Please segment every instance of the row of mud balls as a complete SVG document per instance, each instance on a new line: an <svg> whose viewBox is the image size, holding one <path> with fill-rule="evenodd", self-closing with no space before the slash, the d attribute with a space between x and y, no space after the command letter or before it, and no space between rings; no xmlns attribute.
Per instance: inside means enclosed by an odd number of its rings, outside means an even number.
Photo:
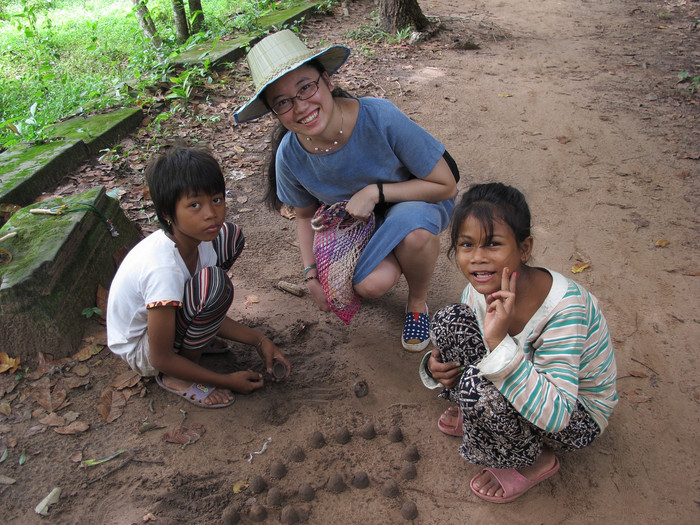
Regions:
<svg viewBox="0 0 700 525"><path fill-rule="evenodd" d="M408 445L403 454L404 463L401 470L402 479L411 480L417 476L415 464L420 458L416 445ZM347 486L339 472L331 475L326 485L328 491L337 494L346 490ZM287 505L282 509L281 522L286 525L297 524L301 518L293 505ZM252 521L261 522L267 518L267 509L257 502L251 505L247 514ZM266 502L269 507L279 507L284 499L280 488L272 487L268 491ZM370 483L368 474L361 470L354 474L350 484L357 489L366 489ZM301 501L310 502L314 499L316 491L309 483L303 483L296 492ZM281 480L287 473L287 467L281 460L275 460L270 466L270 477ZM224 524L231 525L238 523L241 517L235 507L228 506L221 517ZM418 513L416 503L408 499L402 506L401 513L406 520L414 520ZM260 494L269 486L262 476L257 475L252 478L249 488L253 494ZM387 480L382 486L382 494L389 498L396 498L399 494L398 484L393 480ZM322 432L315 431L310 438L309 445L318 450L327 444ZM338 444L347 444L351 438L350 433L345 426L335 431L334 438ZM304 450L298 446L293 446L288 457L295 462L303 462L306 457ZM373 423L368 423L360 430L360 435L367 440L373 439L377 436ZM403 442L403 433L397 425L388 431L388 439L392 442Z"/></svg>

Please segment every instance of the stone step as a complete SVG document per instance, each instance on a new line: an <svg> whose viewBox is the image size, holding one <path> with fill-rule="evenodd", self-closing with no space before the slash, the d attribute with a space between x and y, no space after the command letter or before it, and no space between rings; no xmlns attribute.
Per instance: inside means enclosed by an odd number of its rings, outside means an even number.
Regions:
<svg viewBox="0 0 700 525"><path fill-rule="evenodd" d="M16 212L0 230L0 238L11 236L0 242L0 337L3 351L14 357L20 357L23 363L32 362L38 351L52 354L57 358L72 355L79 345L86 320L82 313L85 308L95 306L98 285L108 289L117 267L123 256L143 237L122 211L117 200L107 196L104 187L97 187L76 196L52 199L25 207ZM57 209L63 213L56 215L31 213L36 209L46 210ZM113 236L105 220L109 221L118 235Z"/></svg>

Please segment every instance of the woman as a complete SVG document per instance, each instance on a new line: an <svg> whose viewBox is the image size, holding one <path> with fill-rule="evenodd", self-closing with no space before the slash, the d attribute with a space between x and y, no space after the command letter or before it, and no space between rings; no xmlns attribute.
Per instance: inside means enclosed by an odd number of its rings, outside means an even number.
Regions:
<svg viewBox="0 0 700 525"><path fill-rule="evenodd" d="M410 351L422 351L429 343L428 288L439 252L439 234L448 224L457 191L458 172L454 163L442 144L403 114L390 101L373 98L353 98L335 88L330 77L346 60L351 51L343 46L333 46L319 53L312 53L289 29L267 36L253 47L246 58L257 90L254 97L234 115L238 123L257 119L272 110L282 126L281 140L268 170L268 202L278 206L283 202L293 207L297 217L297 232L304 267L302 275L316 304L323 312L330 309L326 295L319 281L313 247L314 232L310 221L320 205L347 201L346 210L352 217L366 221L374 212L378 227L357 262L351 283L360 297L379 298L391 289L404 274L409 288L402 339L402 346Z"/></svg>

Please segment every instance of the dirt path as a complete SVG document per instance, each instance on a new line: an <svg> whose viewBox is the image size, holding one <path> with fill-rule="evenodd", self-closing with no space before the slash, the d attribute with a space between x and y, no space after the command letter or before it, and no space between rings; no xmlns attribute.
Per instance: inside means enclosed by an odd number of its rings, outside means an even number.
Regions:
<svg viewBox="0 0 700 525"><path fill-rule="evenodd" d="M294 363L293 377L249 396L239 396L231 410L201 410L160 390L151 382L138 386L119 419L104 424L94 406L124 368L105 351L87 361L91 390L69 390L70 408L92 427L78 436L60 436L49 430L33 434L45 412L34 402L27 383L8 395L13 414L0 423L1 440L11 446L0 473L18 481L3 488L3 523L42 523L32 508L56 485L63 489L60 503L50 508L51 523L213 523L228 506L245 516L258 503L268 509L266 523L278 523L285 505L293 505L305 523L402 523L401 505L412 500L419 509L415 524L472 523L695 523L700 503L697 450L699 388L697 363L698 317L698 100L676 86L678 72L698 67L698 30L690 27L700 14L698 2L506 0L494 4L459 0L420 2L427 15L441 18L450 31L444 39L413 47L375 48L360 41L347 41L354 53L337 80L357 94L384 95L444 142L462 169L461 189L472 183L498 180L518 186L528 197L535 221L535 263L568 275L579 258L592 266L574 277L600 298L614 337L621 399L607 431L589 449L562 457L562 472L508 506L490 506L471 495L467 481L480 469L458 458L458 440L440 434L435 423L446 405L421 385L416 374L420 356L404 353L399 343L405 283L380 300L365 302L350 326L313 309L309 297L297 298L273 289L278 280L299 281L300 264L293 223L258 206L263 184L258 173L271 120L232 129L232 110L244 86L231 81L202 104L200 116L217 110L221 121L205 126L198 120L169 120L169 134L210 145L222 161L234 196L229 214L246 231L247 249L232 271L236 292L233 314L273 336ZM122 143L131 162L84 166L82 175L106 169L114 183L132 192L139 186L139 159L152 136L145 130ZM303 28L311 43L343 41L346 31L368 19L373 3L364 0L350 3L352 17L311 19ZM430 296L431 310L458 300L464 281L450 261L441 257ZM198 442L183 447L161 441L164 433L184 421L186 427L201 422L207 430ZM370 487L331 493L326 483L332 474L341 473L348 484L358 470L369 474ZM268 500L271 491L234 493L235 484L260 475L282 493L281 503ZM208 358L212 364L227 368L256 365L240 347L234 355ZM80 468L68 457L98 458L120 449L132 451L98 467ZM414 480L402 477L405 448L414 443L420 455ZM398 482L399 494L393 499L382 494L382 484L390 478ZM358 379L368 382L370 394L357 399L350 388ZM305 503L296 491L305 482L317 490L313 500ZM327 445L316 450L308 442L314 430L323 432ZM349 444L337 444L333 434L344 426L353 434ZM396 424L403 430L404 442L391 442L387 431ZM270 468L281 459L289 473L275 480ZM50 376L50 382L75 376L71 365ZM366 440L359 432L370 422L380 435ZM306 458L299 463L289 456L295 445L304 448ZM143 420L167 427L139 434ZM467 39L481 43L479 51L458 49ZM247 461L269 436L267 451ZM71 179L56 192L83 184ZM17 461L24 448L29 459L21 467Z"/></svg>

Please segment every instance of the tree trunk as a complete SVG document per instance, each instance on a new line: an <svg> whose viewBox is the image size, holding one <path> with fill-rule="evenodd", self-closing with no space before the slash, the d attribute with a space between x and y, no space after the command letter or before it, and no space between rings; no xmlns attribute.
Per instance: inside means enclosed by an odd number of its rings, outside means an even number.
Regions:
<svg viewBox="0 0 700 525"><path fill-rule="evenodd" d="M188 39L190 35L186 12L183 0L171 0L172 5L176 32L176 36L178 43L183 43Z"/></svg>
<svg viewBox="0 0 700 525"><path fill-rule="evenodd" d="M431 24L422 12L417 0L380 0L380 18L383 29L389 33L394 33L411 25L417 31L423 31L431 26Z"/></svg>
<svg viewBox="0 0 700 525"><path fill-rule="evenodd" d="M135 12L142 30L147 38L151 40L155 47L159 48L162 44L162 42L146 4L146 0L131 0L135 8Z"/></svg>
<svg viewBox="0 0 700 525"><path fill-rule="evenodd" d="M193 35L201 31L204 24L204 15L201 3L201 0L188 0L189 7L189 11L191 18L191 31Z"/></svg>

